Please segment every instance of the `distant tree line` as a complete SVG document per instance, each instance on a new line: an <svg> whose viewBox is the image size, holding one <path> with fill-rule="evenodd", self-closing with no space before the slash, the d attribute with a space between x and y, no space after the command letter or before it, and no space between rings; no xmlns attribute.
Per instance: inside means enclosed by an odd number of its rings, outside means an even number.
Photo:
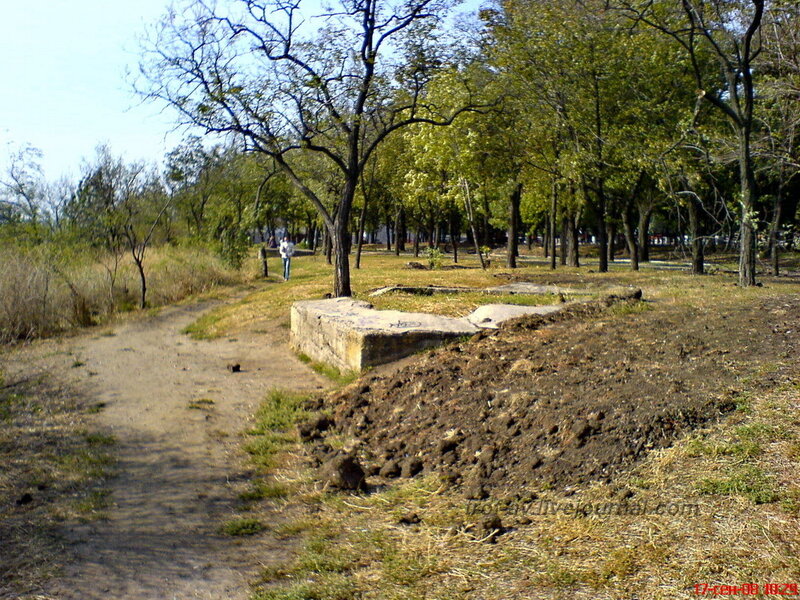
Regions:
<svg viewBox="0 0 800 600"><path fill-rule="evenodd" d="M691 253L693 272L703 273L705 253L720 246L739 252L739 283L754 285L759 252L777 275L781 251L794 249L800 192L800 6L790 0L510 0L486 4L477 14L458 20L448 2L345 0L324 15L303 12L304 2L237 0L223 9L196 0L164 18L143 51L140 92L174 107L184 121L210 137L190 137L167 155L163 169L124 164L102 148L77 185L42 183L34 149L19 152L2 181L0 223L27 230L32 241L54 230L89 239L115 253L128 252L140 266L148 244L194 239L210 243L233 265L240 265L254 238L265 239L281 229L301 236L310 247L325 252L334 267L336 295L350 295L350 255L360 267L362 242L382 230L387 248L398 252L446 242L456 261L462 240L482 258L482 248L506 243L508 267L515 267L519 240L541 239L551 267L580 264L579 243L588 238L595 240L602 273L622 250L634 270L650 259L650 238L655 232L673 238Z"/></svg>

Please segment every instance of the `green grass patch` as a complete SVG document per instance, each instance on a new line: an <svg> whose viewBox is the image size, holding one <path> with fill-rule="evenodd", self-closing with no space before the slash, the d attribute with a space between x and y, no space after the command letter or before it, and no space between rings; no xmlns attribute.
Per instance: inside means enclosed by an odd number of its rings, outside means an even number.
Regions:
<svg viewBox="0 0 800 600"><path fill-rule="evenodd" d="M268 499L278 499L285 498L289 493L288 489L284 486L278 483L261 481L254 481L250 490L243 491L239 496L240 500L247 502L251 502Z"/></svg>
<svg viewBox="0 0 800 600"><path fill-rule="evenodd" d="M352 600L358 597L358 590L354 582L345 575L328 573L315 577L313 581L293 583L287 587L262 589L255 592L252 600Z"/></svg>
<svg viewBox="0 0 800 600"><path fill-rule="evenodd" d="M610 314L619 316L637 314L647 312L653 310L654 308L652 304L645 301L637 301L633 302L619 302L609 307L608 311Z"/></svg>
<svg viewBox="0 0 800 600"><path fill-rule="evenodd" d="M745 497L755 504L771 503L779 499L779 495L775 487L775 480L758 467L751 465L743 465L738 467L732 468L728 476L723 478L707 478L700 483L697 488L700 493L711 495L736 495Z"/></svg>
<svg viewBox="0 0 800 600"><path fill-rule="evenodd" d="M182 329L181 333L185 334L195 340L208 340L215 339L222 337L223 333L218 330L217 326L223 318L223 312L219 310L213 310L204 314L195 321Z"/></svg>
<svg viewBox="0 0 800 600"><path fill-rule="evenodd" d="M294 561L290 564L277 566L263 572L261 582L270 586L258 588L253 597L258 600L286 600L290 599L315 600L349 600L359 596L359 590L349 573L358 563L359 557L363 557L362 548L348 543L341 543L340 531L323 523L318 523L311 536L306 542ZM284 584L275 586L275 582Z"/></svg>
<svg viewBox="0 0 800 600"><path fill-rule="evenodd" d="M85 497L75 503L76 510L83 515L95 515L95 517L101 517L96 513L100 513L110 506L110 499L111 491L107 489L93 490Z"/></svg>
<svg viewBox="0 0 800 600"><path fill-rule="evenodd" d="M193 400L188 403L188 408L196 410L208 410L212 408L215 404L214 400L207 398L202 398Z"/></svg>
<svg viewBox="0 0 800 600"><path fill-rule="evenodd" d="M276 390L271 390L256 414L256 424L253 431L257 433L273 432L277 431L285 432L310 414L303 406L308 397L303 394L298 394Z"/></svg>
<svg viewBox="0 0 800 600"><path fill-rule="evenodd" d="M247 433L252 439L245 444L245 449L253 458L258 465L264 468L272 468L277 454L296 441L296 436L292 429L299 422L307 418L310 414L303 406L307 399L307 395L289 393L279 390L271 390L256 414L256 423Z"/></svg>
<svg viewBox="0 0 800 600"><path fill-rule="evenodd" d="M763 423L755 423L751 424L745 425L736 428L735 433L742 440L755 442L758 441L769 441L785 437L785 432L780 431L775 427L771 425Z"/></svg>
<svg viewBox="0 0 800 600"><path fill-rule="evenodd" d="M298 357L300 361L307 365L317 373L329 379L338 385L343 386L353 382L359 377L359 373L352 371L342 371L335 367L324 363L315 361L310 357L303 353L299 353Z"/></svg>
<svg viewBox="0 0 800 600"><path fill-rule="evenodd" d="M91 447L56 457L55 462L66 471L81 478L88 479L105 479L110 477L112 473L111 468L115 465L116 460L112 455L105 452L99 452L96 448Z"/></svg>
<svg viewBox="0 0 800 600"><path fill-rule="evenodd" d="M0 422L6 422L11 421L15 413L15 405L20 404L23 400L22 396L12 393L8 393L6 394L0 394Z"/></svg>
<svg viewBox="0 0 800 600"><path fill-rule="evenodd" d="M257 534L265 530L266 526L257 519L253 518L235 518L223 524L220 529L221 533L230 536L249 536Z"/></svg>
<svg viewBox="0 0 800 600"><path fill-rule="evenodd" d="M116 442L116 438L112 435L93 432L84 434L84 438L88 445L93 447L104 446L113 446Z"/></svg>

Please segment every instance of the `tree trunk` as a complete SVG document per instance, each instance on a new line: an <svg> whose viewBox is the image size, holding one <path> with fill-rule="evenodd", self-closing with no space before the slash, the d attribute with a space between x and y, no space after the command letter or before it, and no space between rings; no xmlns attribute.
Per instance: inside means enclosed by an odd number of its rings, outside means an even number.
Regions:
<svg viewBox="0 0 800 600"><path fill-rule="evenodd" d="M627 249L630 260L631 269L634 271L639 271L639 250L633 225L634 198L629 197L624 208L622 213L623 217L623 226Z"/></svg>
<svg viewBox="0 0 800 600"><path fill-rule="evenodd" d="M702 218L700 202L696 197L692 196L689 202L688 208L689 220L689 232L691 240L692 259L691 264L691 270L692 274L699 275L704 273L704 245L702 237Z"/></svg>
<svg viewBox="0 0 800 600"><path fill-rule="evenodd" d="M420 230L418 227L415 231L413 247L414 255L415 258L419 257L420 245Z"/></svg>
<svg viewBox="0 0 800 600"><path fill-rule="evenodd" d="M269 276L268 268L267 255L267 251L265 246L261 246L259 249L259 257L261 261L262 265L262 269L263 277L266 278Z"/></svg>
<svg viewBox="0 0 800 600"><path fill-rule="evenodd" d="M639 262L650 262L650 244L649 229L652 212L652 208L643 209L640 208L639 212L638 227L638 258Z"/></svg>
<svg viewBox="0 0 800 600"><path fill-rule="evenodd" d="M333 264L332 256L333 258L333 251L332 236L330 232L326 229L326 233L324 237L324 242L326 262L329 266Z"/></svg>
<svg viewBox="0 0 800 600"><path fill-rule="evenodd" d="M608 243L608 262L615 262L616 247L617 227L615 222L612 221L607 223L606 227Z"/></svg>
<svg viewBox="0 0 800 600"><path fill-rule="evenodd" d="M507 254L507 268L517 268L517 263L516 259L518 255L518 236L519 208L521 200L522 184L517 184L509 199L508 233Z"/></svg>
<svg viewBox="0 0 800 600"><path fill-rule="evenodd" d="M401 219L402 209L400 209L395 213L394 226L395 237L394 242L394 253L396 256L400 256L401 246Z"/></svg>
<svg viewBox="0 0 800 600"><path fill-rule="evenodd" d="M396 254L406 251L406 246L407 230L405 208L401 206L400 210L398 212L396 231L395 248L396 246Z"/></svg>
<svg viewBox="0 0 800 600"><path fill-rule="evenodd" d="M364 232L367 207L367 200L365 196L359 217L358 233L356 255L356 260L355 269L361 269L361 260L363 244Z"/></svg>
<svg viewBox="0 0 800 600"><path fill-rule="evenodd" d="M606 235L606 202L604 172L604 148L601 111L600 80L599 74L595 73L593 79L594 89L595 135L596 150L595 157L597 172L595 179L595 185L597 200L596 210L597 214L597 228L599 247L599 272L604 273L608 271L608 241Z"/></svg>
<svg viewBox="0 0 800 600"><path fill-rule="evenodd" d="M331 238L331 248L333 257L334 275L334 288L333 293L334 297L344 297L351 296L349 257L350 243L347 227L348 224L347 219L342 219L337 217L334 223L334 230L329 237Z"/></svg>
<svg viewBox="0 0 800 600"><path fill-rule="evenodd" d="M487 265L480 248L475 223L475 219L469 183L466 179L462 177L460 183L464 193L464 199L467 217L476 254L480 262L482 270L485 270Z"/></svg>
<svg viewBox="0 0 800 600"><path fill-rule="evenodd" d="M146 277L143 265L143 261L141 257L137 257L134 253L134 260L140 279L140 297L139 308L142 309L146 308L146 300L147 288Z"/></svg>
<svg viewBox="0 0 800 600"><path fill-rule="evenodd" d="M596 232L599 249L599 272L608 272L608 244L606 230L606 207L605 194L603 188L603 181L599 179L595 182L597 186L595 211L596 213Z"/></svg>
<svg viewBox="0 0 800 600"><path fill-rule="evenodd" d="M551 270L556 270L557 259L556 254L556 239L557 227L556 223L558 204L558 185L555 179L552 183L551 198L549 221L549 243L550 261L549 265Z"/></svg>
<svg viewBox="0 0 800 600"><path fill-rule="evenodd" d="M580 267L579 256L579 243L578 224L580 216L576 215L568 219L568 226L569 230L568 235L568 253L567 260L568 266L576 268Z"/></svg>
<svg viewBox="0 0 800 600"><path fill-rule="evenodd" d="M754 221L756 217L754 213L754 198L756 191L756 185L750 149L750 131L746 125L741 128L739 136L740 145L739 150L742 220L741 218L740 239L739 286L746 287L756 285L756 233Z"/></svg>
<svg viewBox="0 0 800 600"><path fill-rule="evenodd" d="M457 211L453 211L451 215L450 224L450 234L451 242L453 246L453 262L458 264L458 260L459 240L460 234L458 220L458 215Z"/></svg>
<svg viewBox="0 0 800 600"><path fill-rule="evenodd" d="M783 185L783 177L781 172L777 196L776 195L769 241L770 259L773 275L777 277L780 273L779 264L779 236L782 207Z"/></svg>

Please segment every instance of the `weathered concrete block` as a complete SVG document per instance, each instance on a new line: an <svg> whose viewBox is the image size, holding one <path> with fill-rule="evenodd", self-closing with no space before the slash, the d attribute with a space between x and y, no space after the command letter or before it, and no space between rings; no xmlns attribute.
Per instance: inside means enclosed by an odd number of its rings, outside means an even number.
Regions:
<svg viewBox="0 0 800 600"><path fill-rule="evenodd" d="M342 370L361 370L366 367L387 363L425 349L437 346L449 340L478 332L479 328L464 319L458 319L423 313L407 313L393 310L381 311L375 310L366 302L344 297L324 300L303 301L294 303L291 310L291 342L294 349L306 354L315 360L331 364Z"/></svg>
<svg viewBox="0 0 800 600"><path fill-rule="evenodd" d="M547 315L557 312L563 308L566 304L558 305L526 306L519 305L497 304L487 304L479 307L468 316L467 320L474 325L481 328L493 329L497 329L502 322L515 318L528 315Z"/></svg>

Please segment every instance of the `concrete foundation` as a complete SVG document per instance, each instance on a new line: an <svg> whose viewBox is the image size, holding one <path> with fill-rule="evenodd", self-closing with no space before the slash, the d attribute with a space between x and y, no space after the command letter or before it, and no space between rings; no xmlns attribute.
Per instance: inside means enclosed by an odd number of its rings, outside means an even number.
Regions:
<svg viewBox="0 0 800 600"><path fill-rule="evenodd" d="M515 318L530 315L548 315L559 311L566 305L523 306L519 305L497 304L487 304L479 307L468 316L467 320L474 325L481 328L493 329L497 329L502 322Z"/></svg>
<svg viewBox="0 0 800 600"><path fill-rule="evenodd" d="M344 297L325 300L302 301L294 303L291 310L291 343L293 348L317 361L328 363L342 370L352 370L359 371L367 367L387 363L456 338L477 333L480 329L465 319L457 319L422 313L408 313L397 311L376 311L366 302Z"/></svg>

